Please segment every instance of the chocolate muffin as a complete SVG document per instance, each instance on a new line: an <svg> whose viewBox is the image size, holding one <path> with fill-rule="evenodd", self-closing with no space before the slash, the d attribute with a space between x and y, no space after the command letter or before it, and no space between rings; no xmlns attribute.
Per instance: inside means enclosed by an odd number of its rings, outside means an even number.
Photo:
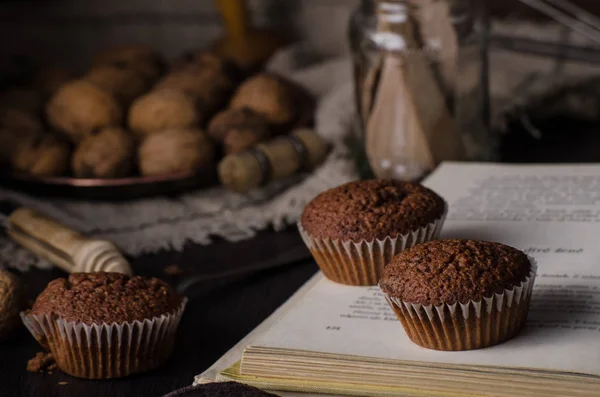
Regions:
<svg viewBox="0 0 600 397"><path fill-rule="evenodd" d="M275 396L275 395L241 383L233 382L220 382L216 383L210 383L197 386L188 387L165 395L164 397L233 397L262 397Z"/></svg>
<svg viewBox="0 0 600 397"><path fill-rule="evenodd" d="M351 182L324 192L311 201L304 210L299 223L299 229L304 240L324 274L330 279L340 283L354 285L376 285L384 267L396 253L420 243L437 238L444 220L447 206L444 200L434 192L418 184L405 182L386 180L369 180Z"/></svg>
<svg viewBox="0 0 600 397"><path fill-rule="evenodd" d="M515 336L525 324L536 270L536 266L528 256L519 250L499 243L467 240L440 240L418 245L395 256L385 268L379 285L411 340L424 347L439 350L466 350L482 348L501 343Z"/></svg>
<svg viewBox="0 0 600 397"><path fill-rule="evenodd" d="M90 379L103 379L120 377L149 370L157 367L167 359L172 349L176 331L186 300L177 294L165 283L155 278L132 277L119 273L73 273L67 278L62 278L52 281L38 297L30 310L22 314L23 322L42 346L50 350L61 370L73 376Z"/></svg>

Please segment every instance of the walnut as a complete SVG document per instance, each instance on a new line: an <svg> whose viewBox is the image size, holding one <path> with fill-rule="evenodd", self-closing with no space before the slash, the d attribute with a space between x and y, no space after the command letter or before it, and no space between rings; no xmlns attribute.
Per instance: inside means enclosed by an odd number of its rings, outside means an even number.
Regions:
<svg viewBox="0 0 600 397"><path fill-rule="evenodd" d="M213 139L223 142L224 150L226 154L238 153L244 151L269 138L271 134L271 129L266 119L261 115L247 108L231 109L222 112L215 116L211 122L209 128L209 134Z"/></svg>
<svg viewBox="0 0 600 397"><path fill-rule="evenodd" d="M72 167L73 173L76 177L89 178L110 178L126 176L132 171L133 159L135 152L135 145L133 137L126 131L118 127L108 127L101 130L96 134L86 137L76 149L72 159Z"/></svg>
<svg viewBox="0 0 600 397"><path fill-rule="evenodd" d="M248 108L265 116L270 123L284 125L291 123L297 116L296 107L294 102L295 94L294 89L290 84L285 82L277 77L265 74L260 74L246 81L238 88L231 101L230 107L234 109L244 108Z"/></svg>
<svg viewBox="0 0 600 397"><path fill-rule="evenodd" d="M241 72L233 62L211 51L205 50L197 50L184 53L180 58L174 61L171 67L172 71L196 69L210 69L224 74L236 81L239 77Z"/></svg>
<svg viewBox="0 0 600 397"><path fill-rule="evenodd" d="M235 87L233 80L222 72L216 69L193 66L172 72L159 81L155 87L157 89L171 89L183 91L194 98L197 102L199 107L203 112L205 118L209 117L224 107L225 107Z"/></svg>
<svg viewBox="0 0 600 397"><path fill-rule="evenodd" d="M195 126L199 124L201 117L196 107L194 99L183 92L176 90L165 90L155 90L135 100L132 105L129 112L129 125L130 129L139 135L145 135L171 128L186 128Z"/></svg>
<svg viewBox="0 0 600 397"><path fill-rule="evenodd" d="M77 143L97 129L113 125L118 125L122 122L123 110L115 97L110 93L85 80L76 80L65 85L55 93L47 104L46 111L48 121L52 127L68 136L72 142Z"/></svg>
<svg viewBox="0 0 600 397"><path fill-rule="evenodd" d="M101 65L93 67L85 74L84 79L111 93L125 105L129 105L133 100L147 91L151 85L144 75L134 69L109 64L107 65Z"/></svg>
<svg viewBox="0 0 600 397"><path fill-rule="evenodd" d="M6 340L19 325L20 323L19 313L22 308L22 296L21 285L17 277L8 271L0 270L0 340Z"/></svg>
<svg viewBox="0 0 600 397"><path fill-rule="evenodd" d="M59 176L64 174L68 169L71 152L70 145L54 135L47 133L38 133L24 138L17 146L17 150L13 155L11 161L12 168L17 171L41 177L48 176Z"/></svg>
<svg viewBox="0 0 600 397"><path fill-rule="evenodd" d="M143 175L157 175L174 173L179 172L192 172L212 163L215 157L215 150L213 145L208 137L203 131L196 129L169 129L164 131L150 135L144 140L139 148L138 154L139 160L139 169Z"/></svg>
<svg viewBox="0 0 600 397"><path fill-rule="evenodd" d="M144 75L149 81L155 81L162 73L164 69L164 62L160 55L152 49L144 46L129 45L125 45L103 50L95 55L92 62L93 66L110 64L129 68L137 71Z"/></svg>

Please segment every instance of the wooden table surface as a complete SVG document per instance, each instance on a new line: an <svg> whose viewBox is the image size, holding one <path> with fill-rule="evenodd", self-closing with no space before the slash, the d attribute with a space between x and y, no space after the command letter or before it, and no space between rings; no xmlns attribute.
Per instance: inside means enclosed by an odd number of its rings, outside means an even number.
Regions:
<svg viewBox="0 0 600 397"><path fill-rule="evenodd" d="M132 261L136 274L161 277L176 288L185 288L185 295L190 299L181 323L174 351L169 361L160 368L151 372L117 380L93 381L76 379L57 370L51 374L29 373L25 369L28 360L42 350L24 327L10 341L0 343L0 396L31 397L77 396L90 397L102 396L121 397L157 397L174 390L192 384L194 376L202 372L276 309L317 271L294 227L281 233L263 232L255 239L234 244L221 241L207 247L191 245L182 252L170 252L138 258ZM59 270L33 270L20 275L26 285L29 298L34 299L50 280L65 275ZM177 276L169 276L164 269L171 265L177 265L185 273ZM226 275L219 278L193 281L199 275ZM268 268L243 274L233 274L259 266ZM58 382L68 382L64 386Z"/></svg>

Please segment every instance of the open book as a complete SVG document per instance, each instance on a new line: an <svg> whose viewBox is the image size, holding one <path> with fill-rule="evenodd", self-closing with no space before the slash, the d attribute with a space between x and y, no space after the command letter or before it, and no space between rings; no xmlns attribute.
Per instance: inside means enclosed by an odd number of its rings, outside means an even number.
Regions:
<svg viewBox="0 0 600 397"><path fill-rule="evenodd" d="M446 163L431 175L424 183L448 200L450 209L442 237L482 239L501 242L521 249L536 258L539 267L527 327L516 338L500 345L480 350L460 352L442 352L424 349L410 341L377 287L351 287L334 284L318 274L260 334L254 336L235 365L221 371L217 378L241 381L272 390L302 391L363 396L600 396L600 166L514 166Z"/></svg>

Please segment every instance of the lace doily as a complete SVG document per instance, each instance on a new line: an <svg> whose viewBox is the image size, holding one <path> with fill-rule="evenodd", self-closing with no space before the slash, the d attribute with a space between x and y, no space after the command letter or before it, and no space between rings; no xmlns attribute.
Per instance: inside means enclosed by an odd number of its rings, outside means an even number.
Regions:
<svg viewBox="0 0 600 397"><path fill-rule="evenodd" d="M38 198L10 190L0 189L0 200L10 200L45 213L88 236L112 241L126 253L133 256L167 249L182 250L186 242L210 245L212 237L217 236L232 241L247 239L271 225L278 230L296 221L307 202L324 190L357 177L353 164L343 140L352 129L354 111L353 88L351 81L351 66L347 59L332 60L311 66L299 66L297 49L291 49L276 56L269 68L300 83L319 98L315 126L319 134L332 144L332 151L325 163L311 174L275 183L245 195L233 193L217 187L193 192L174 198L155 198L123 203L91 203L87 202ZM45 267L50 266L8 240L3 238L0 242L0 265L15 267L25 271L31 266Z"/></svg>

